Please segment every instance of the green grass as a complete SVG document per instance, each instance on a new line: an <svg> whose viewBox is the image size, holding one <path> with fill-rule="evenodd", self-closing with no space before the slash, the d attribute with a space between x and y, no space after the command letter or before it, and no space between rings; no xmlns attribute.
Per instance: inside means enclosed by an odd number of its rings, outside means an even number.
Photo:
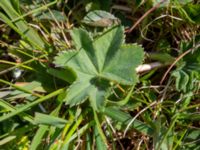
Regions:
<svg viewBox="0 0 200 150"><path fill-rule="evenodd" d="M29 149L33 150L40 149L60 150L73 149L114 149L125 149L186 150L199 150L200 127L199 129L200 118L199 112L200 100L200 29L199 22L200 2L193 0L182 1L176 0L166 1L149 13L145 13L159 3L153 0L143 1L127 1L123 2L107 0L87 1L82 0L56 1L44 0L31 1L25 0L0 0L0 150L24 150ZM143 64L152 65L156 62L159 66L153 66L145 71L138 70L138 66ZM140 18L145 14L144 19ZM133 30L129 29L134 26Z"/></svg>

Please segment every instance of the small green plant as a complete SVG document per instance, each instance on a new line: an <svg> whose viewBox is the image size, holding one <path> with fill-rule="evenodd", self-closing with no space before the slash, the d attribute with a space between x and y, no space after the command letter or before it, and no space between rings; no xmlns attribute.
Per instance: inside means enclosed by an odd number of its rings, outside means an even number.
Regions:
<svg viewBox="0 0 200 150"><path fill-rule="evenodd" d="M177 67L177 69L173 71L172 75L176 78L176 89L185 93L196 91L198 91L200 84L199 86L200 74L200 53L199 46L200 48L199 38L200 40L199 36L197 37L196 37L195 41L189 42L182 42L181 45L181 52L183 55L186 54L188 55L184 56L178 64Z"/></svg>
<svg viewBox="0 0 200 150"><path fill-rule="evenodd" d="M73 39L76 50L70 50L63 52L59 53L54 62L56 65L63 68L68 67L76 73L77 77L75 82L67 89L66 94L64 101L71 106L73 106L81 103L88 99L93 109L98 110L102 106L104 106L105 99L110 95L110 82L118 84L128 85L133 86L137 81L137 77L135 69L138 65L142 63L143 59L143 50L140 45L134 44L124 44L124 31L122 26L116 26L105 31L99 36L93 39L85 30L81 29L73 29L71 32L72 39Z"/></svg>
<svg viewBox="0 0 200 150"><path fill-rule="evenodd" d="M200 149L199 143L200 133L199 127L200 70L199 16L200 6L198 0L144 1L139 0L133 1L125 1L97 0L93 1L89 0L84 1L72 0L65 1L61 0L0 0L0 136L0 149L16 150L27 149L33 150L46 149L54 150L89 149L105 150L110 149L139 149L174 150L181 149L185 150ZM140 79L137 75L135 69L140 72ZM138 67L143 61L145 64ZM146 53L144 61L144 49ZM142 46L135 44L139 42Z"/></svg>

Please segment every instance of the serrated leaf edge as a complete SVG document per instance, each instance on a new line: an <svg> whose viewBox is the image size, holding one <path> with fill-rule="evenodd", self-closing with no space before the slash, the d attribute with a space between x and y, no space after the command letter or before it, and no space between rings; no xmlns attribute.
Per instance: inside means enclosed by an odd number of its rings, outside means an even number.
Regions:
<svg viewBox="0 0 200 150"><path fill-rule="evenodd" d="M75 54L74 55L74 56L78 54L78 51L74 49L70 49L66 51L62 51L57 54L54 58L53 64L54 63L56 67L66 67L67 65L66 66L62 66L55 63L58 58L62 55L65 55L66 53L66 55L70 53L77 53ZM72 55L72 57L73 57L73 56ZM66 63L67 63L67 62L66 61Z"/></svg>

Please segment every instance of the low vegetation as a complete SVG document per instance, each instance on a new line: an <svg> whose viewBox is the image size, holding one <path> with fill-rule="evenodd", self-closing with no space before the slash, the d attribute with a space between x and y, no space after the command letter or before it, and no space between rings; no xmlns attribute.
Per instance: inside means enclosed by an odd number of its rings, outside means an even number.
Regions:
<svg viewBox="0 0 200 150"><path fill-rule="evenodd" d="M200 4L198 0L137 0L133 1L129 0L65 0L0 0L0 150L34 150L38 149L63 150L69 149L126 150L132 149L139 150L147 149L164 150L196 150L200 149L200 68Z"/></svg>

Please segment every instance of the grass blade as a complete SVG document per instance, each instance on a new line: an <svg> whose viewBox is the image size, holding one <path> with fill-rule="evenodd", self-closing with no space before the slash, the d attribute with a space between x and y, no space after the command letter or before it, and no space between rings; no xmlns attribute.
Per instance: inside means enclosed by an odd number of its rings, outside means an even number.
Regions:
<svg viewBox="0 0 200 150"><path fill-rule="evenodd" d="M121 122L125 125L128 125L132 118L129 114L126 113L121 111L118 109L112 107L108 107L104 109L103 112L105 114L113 119L117 120L117 121ZM144 134L151 136L152 136L153 132L154 132L152 128L146 124L138 120L135 120L131 126L133 128L143 133Z"/></svg>
<svg viewBox="0 0 200 150"><path fill-rule="evenodd" d="M36 113L34 121L36 124L40 124L54 126L59 128L63 128L67 122L67 120L53 116L45 114L40 113Z"/></svg>
<svg viewBox="0 0 200 150"><path fill-rule="evenodd" d="M27 37L26 38L29 42L31 41L32 46L39 49L40 50L44 51L45 45L47 45L41 38L37 33L37 32L28 26L28 25L22 18L14 23L16 26L18 30L18 34L20 32L23 37ZM8 18L5 20L5 15L2 19L9 25L11 25L12 21L11 20L15 20L15 19L20 17L20 15L14 8L9 0L1 0L0 2L0 6L6 13L10 18L10 21ZM13 26L12 24L11 29ZM9 24L7 23L10 22Z"/></svg>
<svg viewBox="0 0 200 150"><path fill-rule="evenodd" d="M22 107L18 109L17 110L10 113L6 115L0 117L0 122L1 122L14 116L24 111L25 111L30 108L36 105L49 99L63 92L64 90L65 89L61 89L57 90L55 92L51 93L50 94L38 99L37 100Z"/></svg>
<svg viewBox="0 0 200 150"><path fill-rule="evenodd" d="M16 111L17 109L2 99L0 99L0 106L12 112ZM33 117L25 113L23 113L19 115L21 116L26 120L32 123L33 125Z"/></svg>
<svg viewBox="0 0 200 150"><path fill-rule="evenodd" d="M36 150L38 146L41 142L41 140L45 133L48 129L50 127L43 125L41 125L37 131L32 141L30 148L30 150Z"/></svg>

